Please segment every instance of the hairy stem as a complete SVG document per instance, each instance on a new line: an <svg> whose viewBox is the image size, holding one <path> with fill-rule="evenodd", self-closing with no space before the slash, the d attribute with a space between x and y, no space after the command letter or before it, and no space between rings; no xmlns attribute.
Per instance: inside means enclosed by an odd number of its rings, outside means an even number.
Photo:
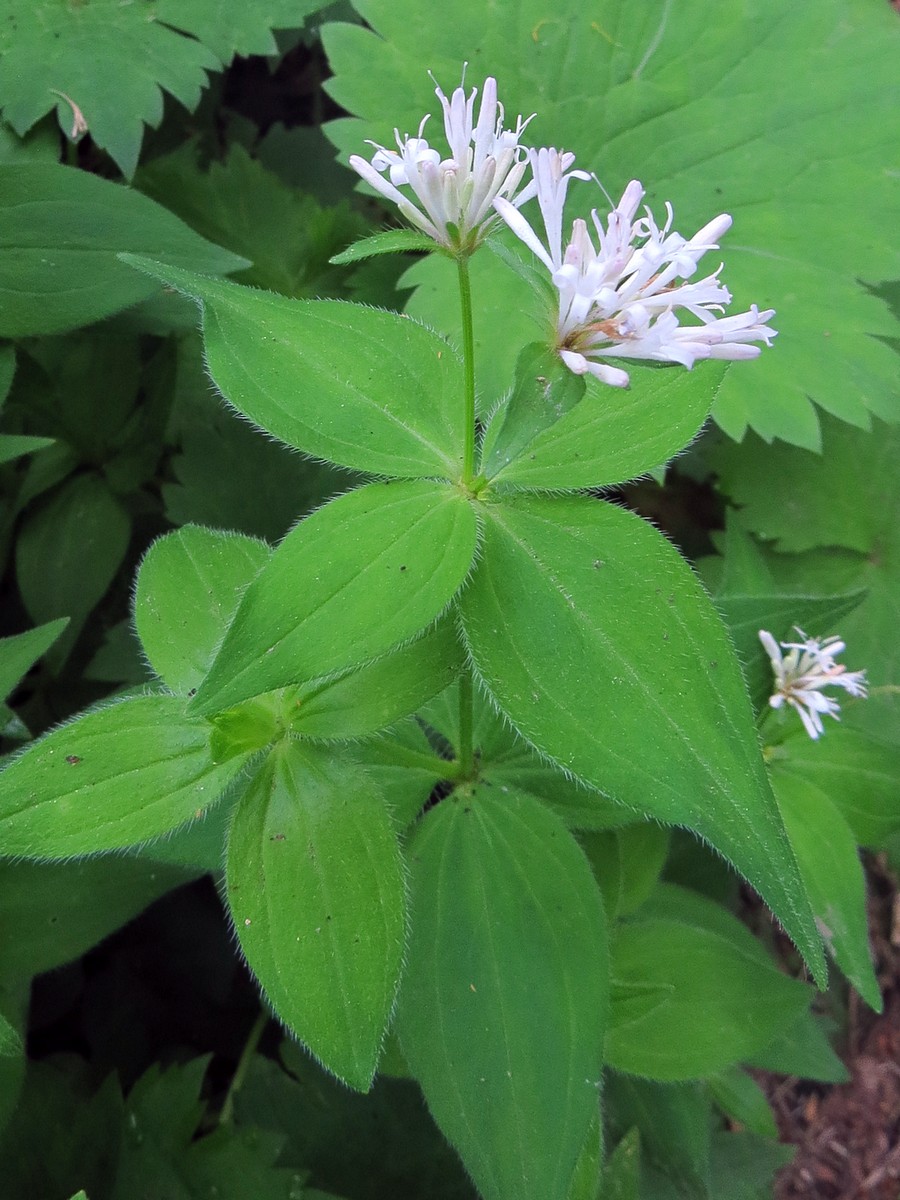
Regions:
<svg viewBox="0 0 900 1200"><path fill-rule="evenodd" d="M475 474L475 380L474 357L474 335L471 290L467 255L461 254L457 258L457 262L461 307L462 343L464 366L464 437L462 482L465 486L471 483Z"/></svg>

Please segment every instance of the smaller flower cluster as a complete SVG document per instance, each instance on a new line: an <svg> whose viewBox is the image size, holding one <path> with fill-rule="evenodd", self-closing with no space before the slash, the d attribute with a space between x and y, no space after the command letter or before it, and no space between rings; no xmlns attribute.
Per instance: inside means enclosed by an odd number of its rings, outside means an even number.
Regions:
<svg viewBox="0 0 900 1200"><path fill-rule="evenodd" d="M809 736L816 740L824 731L822 714L839 720L839 704L835 698L823 694L823 689L830 686L842 688L854 697L867 697L865 671L848 672L843 664L838 664L834 659L845 650L845 643L837 636L821 639L810 638L800 628L796 629L803 641L778 643L767 630L759 630L759 637L771 661L776 687L769 701L771 707L777 709L786 704L797 711Z"/></svg>
<svg viewBox="0 0 900 1200"><path fill-rule="evenodd" d="M513 197L526 170L526 152L518 143L531 118L519 117L513 129L504 130L504 107L498 102L496 79L485 80L477 122L473 114L477 89L473 89L467 99L463 86L456 89L449 100L439 86L434 89L443 109L445 137L451 154L444 160L422 135L429 116L423 118L416 137L396 135L397 151L372 142L376 152L370 163L359 156L350 156L350 165L383 196L397 205L401 213L416 227L453 252L472 252L497 221L492 205L497 198ZM420 208L398 189L408 185Z"/></svg>

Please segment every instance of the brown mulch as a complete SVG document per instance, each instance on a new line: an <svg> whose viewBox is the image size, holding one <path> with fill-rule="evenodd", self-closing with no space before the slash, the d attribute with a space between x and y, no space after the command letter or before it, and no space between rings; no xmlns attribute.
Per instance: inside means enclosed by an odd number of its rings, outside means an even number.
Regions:
<svg viewBox="0 0 900 1200"><path fill-rule="evenodd" d="M799 1146L795 1161L779 1174L774 1200L900 1200L900 897L896 880L882 858L868 863L870 932L877 973L885 1003L883 1014L877 1016L851 993L846 1034L839 1050L853 1078L847 1084L829 1087L777 1076L760 1076L772 1103L782 1140Z"/></svg>

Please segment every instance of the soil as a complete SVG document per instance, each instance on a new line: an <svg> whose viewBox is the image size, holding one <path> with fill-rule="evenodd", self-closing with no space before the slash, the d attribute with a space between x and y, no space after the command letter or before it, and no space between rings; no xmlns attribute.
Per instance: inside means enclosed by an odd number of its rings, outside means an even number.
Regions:
<svg viewBox="0 0 900 1200"><path fill-rule="evenodd" d="M774 1200L900 1200L900 897L897 879L880 856L869 861L869 926L876 971L884 999L884 1012L878 1016L850 993L847 1026L841 1051L852 1079L840 1086L812 1085L807 1081L772 1075L759 1076L774 1109L782 1140L799 1146L794 1162L779 1174Z"/></svg>

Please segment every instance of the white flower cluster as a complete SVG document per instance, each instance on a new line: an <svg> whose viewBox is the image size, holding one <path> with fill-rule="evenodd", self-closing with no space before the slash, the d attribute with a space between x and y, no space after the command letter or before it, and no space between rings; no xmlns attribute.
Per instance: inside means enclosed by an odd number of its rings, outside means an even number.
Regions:
<svg viewBox="0 0 900 1200"><path fill-rule="evenodd" d="M854 697L864 698L867 694L865 671L848 672L843 664L836 663L835 659L845 648L845 643L836 636L823 639L809 638L801 629L796 628L802 642L777 642L767 630L759 630L759 637L771 661L775 679L775 691L769 701L772 708L779 708L786 703L797 711L809 736L816 740L824 731L822 714L839 720L839 706L837 700L823 694L823 689L830 686L842 688Z"/></svg>
<svg viewBox="0 0 900 1200"><path fill-rule="evenodd" d="M590 214L594 235L584 219L575 219L568 241L563 245L564 213L569 181L591 179L586 172L573 169L574 155L550 148L530 149L519 144L530 119L518 118L514 129L503 130L504 108L497 100L496 80L486 79L477 122L473 114L477 88L467 98L461 86L448 99L438 86L450 156L444 159L422 136L428 117L423 119L416 137L396 135L397 151L377 144L371 162L354 155L349 161L357 172L419 229L456 255L472 253L500 217L548 269L560 300L554 342L565 364L576 374L590 374L611 386L628 386L628 372L606 361L628 359L680 364L690 369L698 359L752 359L777 333L767 323L775 311L755 307L734 316L722 315L732 297L719 278L722 266L699 280L693 280L700 261L732 224L731 216L720 214L689 239L672 230L673 212L668 202L662 229L647 208L637 215L645 190L636 179L604 220L596 209ZM520 210L531 199L537 200L546 241L542 241ZM408 186L419 205L398 189ZM520 187L529 166L531 179ZM684 313L693 319L681 324Z"/></svg>

